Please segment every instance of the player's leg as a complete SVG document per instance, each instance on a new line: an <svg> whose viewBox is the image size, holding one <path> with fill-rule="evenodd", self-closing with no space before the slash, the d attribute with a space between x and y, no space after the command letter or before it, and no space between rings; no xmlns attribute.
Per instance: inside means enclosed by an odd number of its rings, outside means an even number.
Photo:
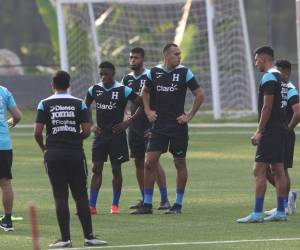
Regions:
<svg viewBox="0 0 300 250"><path fill-rule="evenodd" d="M8 231L12 231L14 230L11 218L12 211L13 207L13 203L14 195L12 186L11 182L12 176L11 172L12 162L12 150L1 150L0 153L0 187L2 191L2 201L4 209L4 214L5 212L4 218L2 218L0 222L0 226L3 230Z"/></svg>
<svg viewBox="0 0 300 250"><path fill-rule="evenodd" d="M172 153L173 157L174 164L177 172L176 183L176 198L174 203L172 207L165 213L170 214L174 214L181 213L182 204L185 188L187 181L188 176L188 172L186 164L186 154L188 146L188 135L186 130L186 133L182 135L174 137L171 138L169 151Z"/></svg>
<svg viewBox="0 0 300 250"><path fill-rule="evenodd" d="M96 206L100 188L101 188L102 182L102 175L104 162L108 161L107 160L108 154L109 141L106 138L98 136L99 137L96 137L93 143L92 152L92 160L93 164L92 171L92 175L90 187L89 205L91 214L97 214Z"/></svg>
<svg viewBox="0 0 300 250"><path fill-rule="evenodd" d="M67 247L71 246L70 235L70 217L68 201L68 173L65 167L65 163L57 160L46 161L45 165L50 181L52 188L54 198L55 202L56 211L56 215L60 230L61 234L61 239L53 244L49 245L50 248L61 247Z"/></svg>
<svg viewBox="0 0 300 250"><path fill-rule="evenodd" d="M168 198L168 194L166 182L166 177L165 172L160 163L161 162L158 162L157 171L157 177L156 179L158 187L159 187L161 199L160 204L158 208L158 210L165 210L170 208L170 204Z"/></svg>
<svg viewBox="0 0 300 250"><path fill-rule="evenodd" d="M113 191L113 196L112 201L111 212L112 214L116 214L120 213L119 204L119 202L121 195L123 180L122 175L121 164L128 161L129 159L129 155L127 141L126 134L127 133L123 132L119 134L114 136L113 137L110 144L109 153L110 160L112 167L112 171L113 177L112 181Z"/></svg>

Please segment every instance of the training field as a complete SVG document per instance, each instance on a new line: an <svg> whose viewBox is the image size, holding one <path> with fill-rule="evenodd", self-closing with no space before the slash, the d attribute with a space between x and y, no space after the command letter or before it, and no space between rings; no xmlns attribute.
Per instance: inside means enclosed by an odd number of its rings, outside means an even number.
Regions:
<svg viewBox="0 0 300 250"><path fill-rule="evenodd" d="M178 250L215 249L300 249L300 212L294 216L288 217L288 222L242 225L235 223L236 219L246 215L251 211L253 204L253 189L252 165L255 149L250 143L250 137L256 128L192 128L190 132L190 142L188 156L189 179L184 199L183 213L179 215L166 215L155 209L153 215L135 216L129 214L128 206L139 198L133 162L128 163L123 166L123 190L120 203L121 215L109 215L111 200L111 171L109 166L105 167L102 190L98 202L98 215L92 217L95 234L110 244L102 249L174 249ZM15 128L12 132L14 147L13 181L15 194L14 215L23 216L25 220L14 223L15 231L8 233L0 231L0 249L32 249L30 224L28 217L28 201L34 201L37 205L37 212L40 234L41 249L47 249L48 244L59 238L59 232L56 220L52 195L48 179L43 166L41 153L32 136L34 130L28 129ZM70 198L71 222L71 233L74 249L83 249L83 237L79 222L74 214L75 210L74 202ZM162 164L166 172L169 192L170 202L174 201L175 172L170 155L166 153L162 159ZM300 157L298 144L295 150L295 157L294 168L290 171L293 182L293 189L300 190ZM275 201L275 193L273 188L269 187L266 197L265 208L269 209L274 207ZM91 137L85 144L89 168L91 170ZM154 196L154 208L159 204L159 193L156 188Z"/></svg>

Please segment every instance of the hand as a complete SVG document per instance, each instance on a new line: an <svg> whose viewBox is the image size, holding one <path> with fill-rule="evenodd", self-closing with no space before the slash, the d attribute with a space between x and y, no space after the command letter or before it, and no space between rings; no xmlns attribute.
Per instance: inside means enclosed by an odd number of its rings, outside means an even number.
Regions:
<svg viewBox="0 0 300 250"><path fill-rule="evenodd" d="M11 118L7 120L8 128L13 128L16 124L14 122L13 118Z"/></svg>
<svg viewBox="0 0 300 250"><path fill-rule="evenodd" d="M188 123L192 118L193 117L189 114L184 114L180 115L180 116L176 118L177 122L180 124Z"/></svg>
<svg viewBox="0 0 300 250"><path fill-rule="evenodd" d="M101 133L101 127L100 129L97 125L93 125L91 128L91 132L93 132L95 136L99 136Z"/></svg>
<svg viewBox="0 0 300 250"><path fill-rule="evenodd" d="M262 133L260 131L256 131L252 137L251 136L251 141L252 145L256 146L259 145L261 137L262 137Z"/></svg>
<svg viewBox="0 0 300 250"><path fill-rule="evenodd" d="M157 115L156 111L152 110L150 110L147 112L145 111L147 117L150 123L151 121L151 123L155 121L156 121L157 117Z"/></svg>
<svg viewBox="0 0 300 250"><path fill-rule="evenodd" d="M113 126L112 130L114 134L117 134L125 130L130 126L131 122L131 120L126 120L122 122L117 124L114 126Z"/></svg>
<svg viewBox="0 0 300 250"><path fill-rule="evenodd" d="M148 129L144 131L144 138L150 138L152 133L151 132L151 131L152 130Z"/></svg>

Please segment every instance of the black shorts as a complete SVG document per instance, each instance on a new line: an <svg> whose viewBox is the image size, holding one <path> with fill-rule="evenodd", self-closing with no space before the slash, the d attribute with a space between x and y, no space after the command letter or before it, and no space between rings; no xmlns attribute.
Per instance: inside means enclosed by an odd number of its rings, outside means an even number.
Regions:
<svg viewBox="0 0 300 250"><path fill-rule="evenodd" d="M284 167L287 168L292 168L293 164L294 149L295 143L295 132L293 131L289 131L286 137L285 143L284 156Z"/></svg>
<svg viewBox="0 0 300 250"><path fill-rule="evenodd" d="M11 170L12 166L13 154L12 150L0 150L0 178L12 179L12 175Z"/></svg>
<svg viewBox="0 0 300 250"><path fill-rule="evenodd" d="M129 160L129 155L126 134L126 132L123 132L116 135L108 136L99 136L95 137L92 148L92 161L94 162L101 161L106 162L109 155L110 161L112 164L117 163L115 164L120 164Z"/></svg>
<svg viewBox="0 0 300 250"><path fill-rule="evenodd" d="M45 160L45 167L51 183L53 191L53 193L56 198L63 194L67 187L70 187L73 196L75 200L78 199L87 197L87 180L88 172L85 157L80 158L76 155L72 158L60 157Z"/></svg>
<svg viewBox="0 0 300 250"><path fill-rule="evenodd" d="M145 157L146 147L148 140L148 138L145 138L143 134L142 136L143 133L138 133L133 130L129 129L128 135L128 139L130 151L130 157L132 158L136 158L141 159Z"/></svg>
<svg viewBox="0 0 300 250"><path fill-rule="evenodd" d="M274 163L283 163L284 161L284 152L285 144L286 132L282 130L265 130L262 135L259 145L258 144L255 158L255 162L263 162L271 164Z"/></svg>
<svg viewBox="0 0 300 250"><path fill-rule="evenodd" d="M147 152L156 151L160 151L163 153L167 152L169 149L169 152L173 154L174 157L184 158L186 155L188 144L188 134L186 133L182 135L173 136L169 136L155 133L156 132L152 132L151 136L148 141L147 148Z"/></svg>

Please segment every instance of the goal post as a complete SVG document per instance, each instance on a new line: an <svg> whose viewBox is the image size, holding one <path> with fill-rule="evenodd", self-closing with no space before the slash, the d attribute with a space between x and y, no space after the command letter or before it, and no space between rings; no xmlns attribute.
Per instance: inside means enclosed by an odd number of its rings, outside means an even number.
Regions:
<svg viewBox="0 0 300 250"><path fill-rule="evenodd" d="M192 69L194 74L204 90L206 99L202 109L212 112L217 119L226 114L241 115L257 112L256 95L256 89L245 14L243 0L138 0L56 0L58 24L61 68L70 72L73 80L71 93L83 98L88 87L96 82L98 77L97 66L101 60L108 60L115 64L117 71L116 79L120 80L128 70L128 55L131 48L138 46L143 47L146 52L146 66L151 67L162 62L162 49L166 43L175 42L180 46L182 53L182 64ZM193 98L192 93L187 93L187 107L191 107Z"/></svg>

